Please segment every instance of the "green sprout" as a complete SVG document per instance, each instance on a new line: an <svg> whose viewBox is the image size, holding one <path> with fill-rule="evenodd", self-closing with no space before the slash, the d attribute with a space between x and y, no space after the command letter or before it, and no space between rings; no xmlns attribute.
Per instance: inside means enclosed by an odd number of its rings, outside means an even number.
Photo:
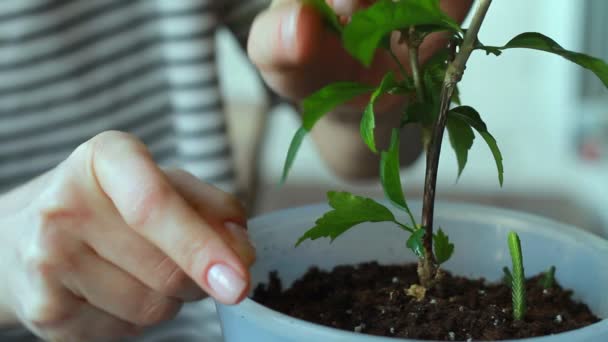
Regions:
<svg viewBox="0 0 608 342"><path fill-rule="evenodd" d="M282 184L286 180L303 140L321 118L341 105L361 96L369 96L369 102L361 114L360 133L362 139L373 153L380 153L380 179L386 198L396 210L396 215L385 206L371 199L343 192L329 192L328 197L332 210L316 221L315 225L298 240L297 245L308 239L329 238L333 240L348 230L364 222L390 222L406 233L404 246L412 250L419 259L418 275L420 284L427 288L432 287L440 276L439 266L450 259L454 252L454 246L442 229L435 233L433 221L438 166L444 132L447 128L450 143L456 155L459 178L465 168L469 151L473 145L476 131L488 147L496 165L499 184L503 185L504 175L503 158L496 140L489 131L480 114L472 106L462 105L458 88L471 54L479 50L497 56L510 49L531 49L560 56L591 71L608 87L608 64L599 59L567 50L550 38L539 33L529 32L518 35L502 46L487 46L479 41L478 34L492 0L480 0L473 14L470 26L466 30L441 10L439 0L379 0L370 6L355 13L347 24L343 25L325 0L300 0L306 5L316 9L332 32L340 37L344 48L364 66L369 66L379 50L393 57L392 71L386 74L379 84L365 84L354 82L340 82L327 85L302 101L302 125L292 139L283 169ZM416 220L407 203L400 174L399 148L401 136L399 131L406 125L420 125L423 133L423 144L426 154L426 171L421 221ZM378 150L375 137L375 103L386 95L395 95L410 99L402 111L401 124L393 130L390 146L385 150ZM418 48L429 34L441 31L449 43L422 66L419 60ZM390 37L394 33L400 34L399 44L408 46L411 77L394 52Z"/></svg>
<svg viewBox="0 0 608 342"><path fill-rule="evenodd" d="M556 268L555 266L551 266L548 270L544 272L542 277L540 280L540 284L543 288L544 289L549 289L553 287L555 283L555 274Z"/></svg>
<svg viewBox="0 0 608 342"><path fill-rule="evenodd" d="M526 301L526 295L525 278L521 245L519 237L516 232L510 232L508 236L508 244L512 262L512 281L511 285L512 293L513 314L514 320L523 320L525 316L527 308Z"/></svg>

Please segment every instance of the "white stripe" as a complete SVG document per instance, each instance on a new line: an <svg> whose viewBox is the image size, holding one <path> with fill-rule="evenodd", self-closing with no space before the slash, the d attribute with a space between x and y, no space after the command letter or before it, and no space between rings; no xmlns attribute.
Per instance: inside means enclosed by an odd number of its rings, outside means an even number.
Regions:
<svg viewBox="0 0 608 342"><path fill-rule="evenodd" d="M179 12L188 10L196 8L198 6L208 4L213 0L173 0L169 1L165 0L157 0L156 2L158 9L164 12Z"/></svg>
<svg viewBox="0 0 608 342"><path fill-rule="evenodd" d="M215 87L212 87L200 89L178 90L171 92L172 101L174 105L179 108L184 107L192 107L209 105L217 101L221 96L219 86Z"/></svg>
<svg viewBox="0 0 608 342"><path fill-rule="evenodd" d="M190 172L194 174L198 177L204 179L210 178L226 173L232 169L232 163L231 159L227 158L228 159L222 159L220 160L216 159L209 161L185 162L181 164L181 167Z"/></svg>
<svg viewBox="0 0 608 342"><path fill-rule="evenodd" d="M219 151L225 148L229 145L229 141L225 134L214 134L212 135L208 135L191 138L186 138L178 140L177 147L178 153L182 153L186 155L197 155L211 153Z"/></svg>
<svg viewBox="0 0 608 342"><path fill-rule="evenodd" d="M182 36L187 34L201 32L210 30L218 24L216 17L209 13L199 14L201 13L193 13L192 15L175 17L163 17L158 21L159 27L163 37L168 38L178 36Z"/></svg>
<svg viewBox="0 0 608 342"><path fill-rule="evenodd" d="M177 132L188 132L197 131L203 129L213 129L221 126L225 121L223 112L217 111L213 111L211 112L200 113L184 114L179 114L174 116L175 127Z"/></svg>
<svg viewBox="0 0 608 342"><path fill-rule="evenodd" d="M214 42L215 42L214 37L210 36L211 37L205 37L201 39L191 40L183 40L171 41L171 40L163 42L163 55L168 60L173 60L192 59L206 57L214 51L215 47Z"/></svg>
<svg viewBox="0 0 608 342"><path fill-rule="evenodd" d="M171 84L175 84L177 85L192 82L203 81L207 81L217 76L217 67L212 63L204 63L206 64L186 65L172 66L168 68L164 69L167 73L168 78Z"/></svg>

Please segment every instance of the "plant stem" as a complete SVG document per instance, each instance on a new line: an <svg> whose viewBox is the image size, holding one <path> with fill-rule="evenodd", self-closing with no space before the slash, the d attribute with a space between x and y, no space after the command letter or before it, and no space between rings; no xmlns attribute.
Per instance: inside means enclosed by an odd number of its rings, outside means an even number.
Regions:
<svg viewBox="0 0 608 342"><path fill-rule="evenodd" d="M438 267L432 250L433 234L433 223L436 185L438 167L444 130L447 122L447 115L456 84L461 80L467 62L477 41L477 36L492 0L480 0L469 28L466 32L463 42L453 61L448 65L440 97L441 101L437 121L434 126L431 139L427 153L426 169L422 216L422 225L426 231L423 240L425 256L420 262L418 270L421 286L432 287L437 274Z"/></svg>
<svg viewBox="0 0 608 342"><path fill-rule="evenodd" d="M407 42L409 55L410 65L412 72L413 77L416 90L417 98L418 102L422 103L425 102L424 89L420 71L419 58L418 50L421 43L421 39L419 39L415 36L416 34L415 27L413 26L409 29Z"/></svg>

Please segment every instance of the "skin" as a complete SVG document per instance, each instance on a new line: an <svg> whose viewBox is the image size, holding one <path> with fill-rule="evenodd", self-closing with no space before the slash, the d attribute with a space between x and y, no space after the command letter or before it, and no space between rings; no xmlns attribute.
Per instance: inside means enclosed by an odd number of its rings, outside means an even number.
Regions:
<svg viewBox="0 0 608 342"><path fill-rule="evenodd" d="M68 158L55 168L26 184L0 196L0 300L0 326L23 325L43 339L55 341L107 341L138 333L142 329L173 318L185 302L196 301L209 294L225 304L237 303L244 298L250 285L248 269L255 260L255 251L247 237L245 211L234 197L199 181L193 176L181 170L163 170L155 164L145 146L133 136L118 132L104 132L78 147ZM393 64L386 55L379 54L370 69L364 69L344 52L336 38L327 32L316 13L292 0L277 1L256 19L249 42L249 55L261 71L266 82L281 94L296 102L327 83L338 80L349 80L376 83ZM377 157L366 150L358 135L358 116L366 99L360 99L338 109L321 121L313 134L323 156L337 173L349 179L377 175ZM380 147L386 143L389 129L399 118L394 108L402 103L389 97L378 103L377 133ZM411 163L420 153L418 132L409 128L407 132L412 138L402 150L404 164ZM444 9L460 21L465 16L471 0L444 0ZM346 19L355 10L367 4L360 1L336 1L332 5ZM445 42L439 37L433 37L420 49L423 61ZM396 52L407 66L407 50L399 45Z"/></svg>
<svg viewBox="0 0 608 342"><path fill-rule="evenodd" d="M162 171L154 162L143 144L132 136L117 132L105 132L77 148L70 157L51 171L0 198L0 268L0 322L4 325L22 324L44 339L64 342L107 340L136 333L143 328L173 318L184 302L199 300L208 294L227 304L237 303L246 295L249 284L249 269L256 255L243 227L246 219L244 210L235 198L211 186L202 183L186 172L177 170ZM211 284L210 271L216 264L231 268L242 284L232 292L219 290Z"/></svg>
<svg viewBox="0 0 608 342"><path fill-rule="evenodd" d="M259 69L264 79L273 90L297 103L305 97L327 84L336 81L355 81L370 84L378 84L386 72L390 70L397 72L397 66L388 54L383 52L377 54L370 68L366 68L350 57L340 44L339 38L326 27L317 13L295 0L275 0L268 10L260 14L254 23L250 35L248 50L250 58ZM312 133L321 155L332 169L342 178L354 179L378 177L378 155L371 153L361 140L359 133L359 120L367 98L362 98L336 110L319 121ZM398 124L404 99L396 96L385 96L376 106L377 120L376 134L379 148L387 146L390 138L390 130ZM421 152L420 133L416 128L409 127L404 129L401 149L401 161L404 166L415 161ZM473 0L445 0L440 2L443 10L458 21L463 21ZM334 0L328 2L345 21L356 10L373 2L358 0ZM439 33L427 38L419 50L421 62L428 60L438 49L445 46L446 40ZM407 47L397 42L399 37L395 34L392 40L395 53L405 66L409 66Z"/></svg>

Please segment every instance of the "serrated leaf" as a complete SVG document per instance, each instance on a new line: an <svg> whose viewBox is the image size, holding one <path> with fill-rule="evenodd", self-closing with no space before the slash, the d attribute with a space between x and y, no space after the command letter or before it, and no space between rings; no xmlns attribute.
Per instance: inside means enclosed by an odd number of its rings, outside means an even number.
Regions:
<svg viewBox="0 0 608 342"><path fill-rule="evenodd" d="M376 102L380 96L388 93L397 86L397 82L395 82L394 73L389 72L383 78L379 87L374 90L364 111L360 126L360 133L363 139L363 140L373 153L377 153L377 149L375 143L375 136L374 132L375 126L375 116L374 107Z"/></svg>
<svg viewBox="0 0 608 342"><path fill-rule="evenodd" d="M305 128L301 127L297 131L292 140L289 147L286 159L284 165L281 180L281 185L285 182L295 160L295 158L304 138L308 133Z"/></svg>
<svg viewBox="0 0 608 342"><path fill-rule="evenodd" d="M454 117L448 117L447 128L451 145L456 154L458 166L458 177L459 179L466 165L468 157L468 153L473 144L475 137L472 128L468 124L457 117L453 116Z"/></svg>
<svg viewBox="0 0 608 342"><path fill-rule="evenodd" d="M342 32L343 28L339 21L338 17L331 7L327 4L326 0L299 0L303 3L312 7L316 9L321 15L331 28L340 34Z"/></svg>
<svg viewBox="0 0 608 342"><path fill-rule="evenodd" d="M366 222L395 222L395 217L389 209L373 200L368 198L357 196L347 192L328 192L328 198L329 204L333 209L325 214L315 222L315 226L309 230L297 241L296 246L297 246L307 239L315 240L319 238L328 237L333 241L342 234L357 225Z"/></svg>
<svg viewBox="0 0 608 342"><path fill-rule="evenodd" d="M518 235L514 232L510 232L508 236L508 245L512 260L512 292L513 314L515 320L523 320L527 310L526 299L525 274L524 270L521 243Z"/></svg>
<svg viewBox="0 0 608 342"><path fill-rule="evenodd" d="M329 85L321 89L305 99L302 103L303 127L309 132L319 119L339 105L343 104L361 95L374 91L375 87L363 84L352 82L338 82Z"/></svg>
<svg viewBox="0 0 608 342"><path fill-rule="evenodd" d="M476 130L482 137L490 149L496 163L500 185L502 186L504 181L504 168L502 155L496 141L492 135L488 132L486 124L484 123L479 114L475 109L469 106L459 106L450 110L448 114L448 118L457 118L465 122Z"/></svg>
<svg viewBox="0 0 608 342"><path fill-rule="evenodd" d="M285 182L290 171L303 140L306 135L323 116L339 105L349 101L356 97L373 91L374 87L362 84L351 82L338 82L327 86L314 93L305 99L302 103L302 112L303 118L302 127L297 131L292 139L284 165L282 174L281 183Z"/></svg>
<svg viewBox="0 0 608 342"><path fill-rule="evenodd" d="M343 44L349 53L365 65L369 66L377 49L385 37L393 31L418 25L433 25L451 31L460 31L460 26L451 18L441 11L438 0L402 0L396 2L392 0L379 0L369 7L355 13L343 31Z"/></svg>
<svg viewBox="0 0 608 342"><path fill-rule="evenodd" d="M413 251L416 256L420 258L424 258L425 256L423 244L423 240L425 233L425 228L420 227L413 232L407 240L406 245L409 249Z"/></svg>
<svg viewBox="0 0 608 342"><path fill-rule="evenodd" d="M399 149L400 139L400 134L398 129L393 129L389 149L381 153L380 174L380 179L386 196L394 205L403 210L406 210L407 204L402 190L402 186L400 174Z"/></svg>
<svg viewBox="0 0 608 342"><path fill-rule="evenodd" d="M434 236L433 240L434 244L434 252L436 260L439 264L442 264L449 260L453 254L454 250L454 244L450 242L448 236L443 232L441 227Z"/></svg>
<svg viewBox="0 0 608 342"><path fill-rule="evenodd" d="M532 49L552 53L560 56L591 71L603 82L604 86L608 88L608 64L603 60L584 54L567 50L552 39L540 33L534 32L527 32L519 35L510 40L507 44L501 47L485 47L486 52L488 49L501 50L520 48Z"/></svg>
<svg viewBox="0 0 608 342"><path fill-rule="evenodd" d="M408 214L414 227L416 223L406 201L403 190L400 173L400 163L399 159L400 155L399 149L400 141L400 134L399 129L395 128L392 132L390 145L388 151L384 151L381 153L380 174L381 183L386 197L391 203Z"/></svg>

